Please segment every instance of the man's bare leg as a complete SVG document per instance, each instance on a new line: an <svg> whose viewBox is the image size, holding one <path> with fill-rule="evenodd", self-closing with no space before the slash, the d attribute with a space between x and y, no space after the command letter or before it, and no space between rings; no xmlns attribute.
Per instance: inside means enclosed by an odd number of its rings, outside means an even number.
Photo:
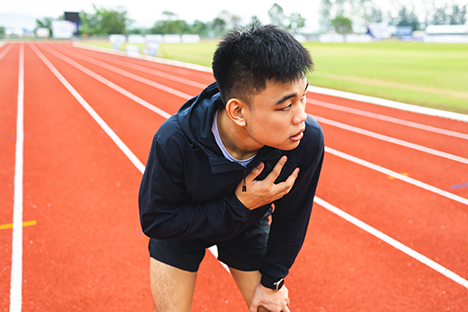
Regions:
<svg viewBox="0 0 468 312"><path fill-rule="evenodd" d="M190 312L197 274L196 272L190 272L179 269L163 263L152 258L150 258L150 284L156 312Z"/></svg>
<svg viewBox="0 0 468 312"><path fill-rule="evenodd" d="M258 271L242 271L230 268L231 273L243 296L249 308L251 304L253 299L255 289L260 282L261 278L261 273ZM265 308L261 307L258 310L258 312L269 312Z"/></svg>

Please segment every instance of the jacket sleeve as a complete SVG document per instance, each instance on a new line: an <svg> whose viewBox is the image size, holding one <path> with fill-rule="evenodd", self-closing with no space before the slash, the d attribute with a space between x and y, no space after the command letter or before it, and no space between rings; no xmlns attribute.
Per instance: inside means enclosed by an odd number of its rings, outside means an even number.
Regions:
<svg viewBox="0 0 468 312"><path fill-rule="evenodd" d="M149 237L161 239L206 238L217 234L221 235L234 229L241 223L247 220L249 216L249 211L237 198L234 193L220 197L213 201L200 203L192 202L185 186L185 167L183 157L185 147L179 145L177 140L164 138L160 143L155 135L152 145L147 164L142 180L139 193L139 205L141 225L144 233Z"/></svg>
<svg viewBox="0 0 468 312"><path fill-rule="evenodd" d="M315 139L306 151L301 151L305 156L305 160L300 168L300 172L291 191L286 196L275 202L275 210L272 217L273 219L271 227L266 256L260 267L262 278L261 282L264 286L268 287L282 278L286 277L303 244L307 229L323 160L324 152L324 144L323 133L317 123L317 127L313 129L315 133Z"/></svg>

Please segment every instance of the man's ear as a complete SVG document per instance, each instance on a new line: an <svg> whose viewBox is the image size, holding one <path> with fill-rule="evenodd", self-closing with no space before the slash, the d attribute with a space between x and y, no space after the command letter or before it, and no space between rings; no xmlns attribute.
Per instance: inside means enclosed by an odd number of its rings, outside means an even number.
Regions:
<svg viewBox="0 0 468 312"><path fill-rule="evenodd" d="M246 103L240 99L235 98L231 98L226 104L225 107L227 114L231 120L235 122L237 125L242 127L245 126L245 121L244 114L246 113L247 103Z"/></svg>

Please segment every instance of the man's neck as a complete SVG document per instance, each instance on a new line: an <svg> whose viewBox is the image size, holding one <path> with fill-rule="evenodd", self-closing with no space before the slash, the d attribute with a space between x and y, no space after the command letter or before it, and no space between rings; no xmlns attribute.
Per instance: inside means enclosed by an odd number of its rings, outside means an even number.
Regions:
<svg viewBox="0 0 468 312"><path fill-rule="evenodd" d="M220 137L226 149L230 155L236 159L242 160L247 159L251 157L257 153L261 147L259 143L252 139L246 130L242 127L240 127L229 118L224 107L221 107L218 112L217 121L218 129Z"/></svg>

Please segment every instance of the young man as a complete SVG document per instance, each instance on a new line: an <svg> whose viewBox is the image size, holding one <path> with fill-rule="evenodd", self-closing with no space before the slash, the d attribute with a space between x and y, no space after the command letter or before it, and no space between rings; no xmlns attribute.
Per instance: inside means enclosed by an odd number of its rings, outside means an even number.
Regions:
<svg viewBox="0 0 468 312"><path fill-rule="evenodd" d="M197 96L186 103L160 127L154 138L139 194L140 215L143 232L150 237L150 280L156 311L190 311L198 268L207 247L218 245L219 260L227 264L251 311L289 312L288 290L282 284L302 245L306 232L321 168L324 150L323 133L318 123L305 113L307 86L305 73L312 70L313 64L308 51L289 34L271 25L250 27L242 31L233 31L225 36L214 55L213 70L216 81Z"/></svg>

